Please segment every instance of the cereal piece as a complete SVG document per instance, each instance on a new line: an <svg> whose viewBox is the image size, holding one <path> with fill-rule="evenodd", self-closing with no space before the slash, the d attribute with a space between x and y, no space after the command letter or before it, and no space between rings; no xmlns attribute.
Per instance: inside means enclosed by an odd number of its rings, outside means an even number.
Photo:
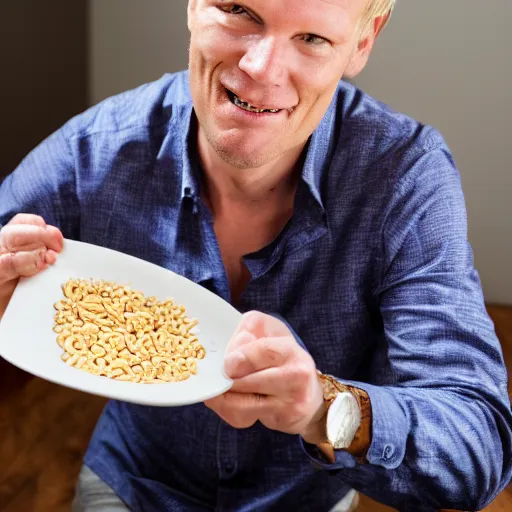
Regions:
<svg viewBox="0 0 512 512"><path fill-rule="evenodd" d="M205 348L199 343L196 333L197 319L187 318L184 306L176 304L172 298L160 303L155 297L146 297L141 292L111 282L76 279L71 279L62 286L65 298L55 304L54 329L58 345L65 351L61 357L66 364L90 373L122 381L141 383L161 383L182 381L197 373L197 361L205 357Z"/></svg>

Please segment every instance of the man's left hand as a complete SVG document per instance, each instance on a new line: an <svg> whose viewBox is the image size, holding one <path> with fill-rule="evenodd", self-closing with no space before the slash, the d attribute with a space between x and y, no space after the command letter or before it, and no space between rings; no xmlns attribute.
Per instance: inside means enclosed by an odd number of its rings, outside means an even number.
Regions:
<svg viewBox="0 0 512 512"><path fill-rule="evenodd" d="M204 403L218 414L222 419L235 428L248 428L258 420L269 429L291 434L300 434L307 442L315 443L324 441L326 412L323 400L323 389L318 379L316 367L313 359L297 342L285 324L274 317L257 312L251 312L244 315L233 337L227 347L225 361L225 372L234 382L231 390Z"/></svg>

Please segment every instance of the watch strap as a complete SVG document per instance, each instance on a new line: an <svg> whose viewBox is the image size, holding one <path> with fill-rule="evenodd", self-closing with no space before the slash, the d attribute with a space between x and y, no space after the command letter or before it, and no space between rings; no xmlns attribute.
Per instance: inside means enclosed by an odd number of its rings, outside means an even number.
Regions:
<svg viewBox="0 0 512 512"><path fill-rule="evenodd" d="M350 392L357 400L361 414L361 422L359 427L350 446L344 449L352 455L361 463L366 462L366 455L371 443L371 430L372 424L371 403L369 397L365 391L355 387L342 384L332 377L328 375L318 372L318 376L321 382L324 392L324 400L328 409L336 397L339 393ZM317 446L332 463L335 460L334 447L328 442Z"/></svg>

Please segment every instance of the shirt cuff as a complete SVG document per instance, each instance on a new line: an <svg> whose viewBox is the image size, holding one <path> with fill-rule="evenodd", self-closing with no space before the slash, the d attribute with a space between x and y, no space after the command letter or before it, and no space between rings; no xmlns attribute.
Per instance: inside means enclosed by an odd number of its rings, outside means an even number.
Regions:
<svg viewBox="0 0 512 512"><path fill-rule="evenodd" d="M341 384L358 388L364 390L370 398L372 413L372 441L366 456L367 461L371 464L381 466L387 469L395 469L401 464L405 456L406 443L410 428L410 423L408 415L397 393L392 389L359 382L339 380ZM344 450L335 450L335 461L331 465L316 446L308 444L299 435L299 441L303 450L313 463L328 470L332 470L355 467L358 463L354 457Z"/></svg>

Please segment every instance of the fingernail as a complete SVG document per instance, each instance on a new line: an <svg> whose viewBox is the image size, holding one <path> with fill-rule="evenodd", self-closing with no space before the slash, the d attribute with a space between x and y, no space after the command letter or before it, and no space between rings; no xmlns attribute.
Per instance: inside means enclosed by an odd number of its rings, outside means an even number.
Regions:
<svg viewBox="0 0 512 512"><path fill-rule="evenodd" d="M228 377L233 377L236 373L238 367L244 362L246 358L240 351L235 351L228 354L225 359L224 365L224 369Z"/></svg>
<svg viewBox="0 0 512 512"><path fill-rule="evenodd" d="M45 249L43 250L41 250L38 255L38 260L36 265L39 270L41 270L45 269L46 265L46 255L47 253Z"/></svg>
<svg viewBox="0 0 512 512"><path fill-rule="evenodd" d="M54 253L50 251L48 251L45 255L45 260L46 264L51 265L53 265L55 262L56 258Z"/></svg>

